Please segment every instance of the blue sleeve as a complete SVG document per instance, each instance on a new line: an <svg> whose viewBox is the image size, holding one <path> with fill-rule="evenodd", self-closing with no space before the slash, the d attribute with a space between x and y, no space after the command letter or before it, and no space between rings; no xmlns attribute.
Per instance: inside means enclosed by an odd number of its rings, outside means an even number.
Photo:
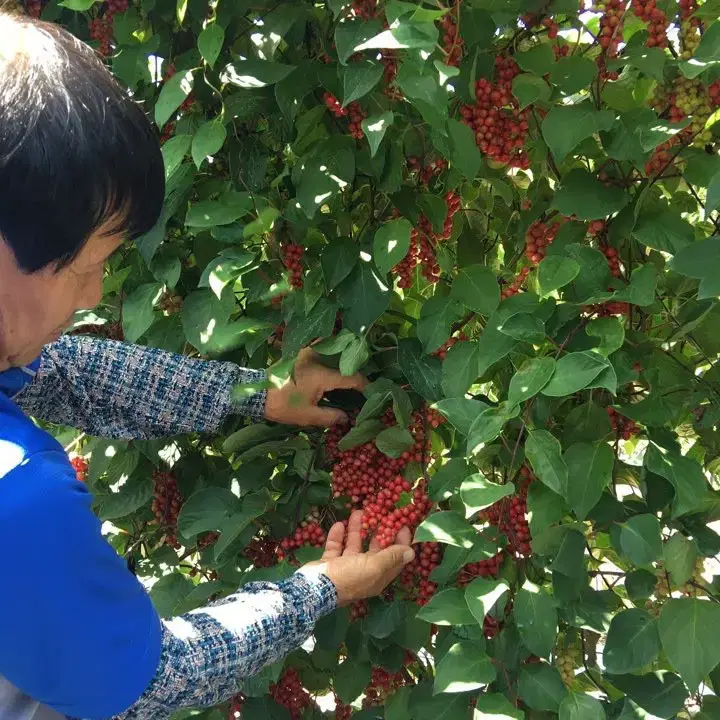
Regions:
<svg viewBox="0 0 720 720"><path fill-rule="evenodd" d="M0 479L0 548L4 549L5 562L11 562L12 585L5 584L0 594L0 674L28 695L70 717L105 718L124 711L141 697L156 673L161 653L161 622L145 590L101 534L101 526L91 510L92 497L83 484L78 482L64 454L48 451L32 455Z"/></svg>

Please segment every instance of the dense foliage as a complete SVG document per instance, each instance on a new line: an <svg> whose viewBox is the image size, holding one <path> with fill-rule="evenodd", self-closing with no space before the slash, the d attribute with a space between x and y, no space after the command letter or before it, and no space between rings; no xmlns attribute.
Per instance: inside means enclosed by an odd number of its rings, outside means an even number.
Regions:
<svg viewBox="0 0 720 720"><path fill-rule="evenodd" d="M78 329L198 356L220 357L287 377L299 348L314 341L321 356L348 375L359 369L373 380L351 431L298 430L237 420L224 437L199 436L124 444L58 432L93 491L112 542L167 616L196 607L252 579L283 577L317 554L331 521L364 507L365 532L388 544L402 523L414 528L418 557L383 598L356 604L320 622L313 643L243 684L232 705L201 712L200 717L293 718L563 718L720 717L720 583L717 577L720 445L720 306L720 123L720 5L717 0L610 0L591 8L572 0L457 0L453 2L220 0L28 0L28 11L63 23L94 46L152 116L162 140L168 181L165 210L158 227L115 258L108 269L104 302Z"/></svg>

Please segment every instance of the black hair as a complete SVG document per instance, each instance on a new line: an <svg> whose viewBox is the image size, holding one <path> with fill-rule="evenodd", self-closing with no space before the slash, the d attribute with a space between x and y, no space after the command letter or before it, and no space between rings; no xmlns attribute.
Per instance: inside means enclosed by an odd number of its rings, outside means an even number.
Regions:
<svg viewBox="0 0 720 720"><path fill-rule="evenodd" d="M54 264L58 269L68 264L78 254L94 231L111 219L118 219L113 231L124 231L131 240L153 228L160 214L164 197L164 167L158 139L142 109L111 75L94 51L61 27L20 16L0 14L0 237L10 246L21 269L29 274Z"/></svg>

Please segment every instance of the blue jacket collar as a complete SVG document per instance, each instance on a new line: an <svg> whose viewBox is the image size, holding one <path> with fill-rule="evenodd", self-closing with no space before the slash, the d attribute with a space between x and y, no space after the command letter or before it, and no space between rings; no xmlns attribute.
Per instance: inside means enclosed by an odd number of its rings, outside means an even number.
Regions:
<svg viewBox="0 0 720 720"><path fill-rule="evenodd" d="M40 366L40 360L39 358L27 366L18 368L11 368L0 373L0 393L11 399L15 397L28 385L32 382Z"/></svg>

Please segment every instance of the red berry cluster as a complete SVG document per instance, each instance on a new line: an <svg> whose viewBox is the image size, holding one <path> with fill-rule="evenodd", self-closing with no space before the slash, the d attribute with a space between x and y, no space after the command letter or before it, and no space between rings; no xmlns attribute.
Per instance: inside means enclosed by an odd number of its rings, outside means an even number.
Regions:
<svg viewBox="0 0 720 720"><path fill-rule="evenodd" d="M656 0L632 0L632 9L635 15L646 23L649 34L649 36L646 42L647 47L653 47L668 48L667 30L669 23L666 13L656 6Z"/></svg>
<svg viewBox="0 0 720 720"><path fill-rule="evenodd" d="M625 302L607 302L603 303L587 306L586 311L593 314L597 314L600 317L604 317L624 315L628 314L629 310L629 304ZM606 257L610 271L613 277L618 278L623 277L617 250L602 242L599 247L601 251Z"/></svg>
<svg viewBox="0 0 720 720"><path fill-rule="evenodd" d="M540 220L536 220L530 226L525 236L525 242L526 246L525 255L532 263L536 265L545 257L546 249L554 240L563 221L559 220L550 223Z"/></svg>
<svg viewBox="0 0 720 720"><path fill-rule="evenodd" d="M278 549L278 544L275 540L265 537L257 537L252 539L244 551L245 556L251 561L256 568L266 568L275 565L277 561Z"/></svg>
<svg viewBox="0 0 720 720"><path fill-rule="evenodd" d="M363 20L369 20L375 18L377 14L377 0L353 0L351 7L352 14L356 17Z"/></svg>
<svg viewBox="0 0 720 720"><path fill-rule="evenodd" d="M625 10L625 4L623 0L608 0L604 4L604 13L600 20L600 24L599 43L608 57L614 57L617 55L619 46L623 40L623 18Z"/></svg>
<svg viewBox="0 0 720 720"><path fill-rule="evenodd" d="M236 720L242 717L242 711L245 700L244 695L238 694L229 700L229 706L227 716L227 720Z"/></svg>
<svg viewBox="0 0 720 720"><path fill-rule="evenodd" d="M557 22L553 19L549 17L545 17L542 21L542 25L547 28L548 32L548 38L552 40L557 38L559 30L559 26Z"/></svg>
<svg viewBox="0 0 720 720"><path fill-rule="evenodd" d="M221 535L217 532L211 531L213 532L208 532L198 538L197 542L197 546L198 550L203 550L214 545L218 540Z"/></svg>
<svg viewBox="0 0 720 720"><path fill-rule="evenodd" d="M362 121L367 117L367 113L363 110L358 102L351 102L348 107L348 111L349 123L348 127L349 133L352 137L358 140L362 139L364 136L364 132L361 125Z"/></svg>
<svg viewBox="0 0 720 720"><path fill-rule="evenodd" d="M460 196L456 192L448 191L444 196L447 206L447 212L441 233L435 233L431 223L425 216L421 216L418 226L411 231L411 243L406 257L394 267L393 271L398 275L398 287L406 289L412 287L412 274L417 265L421 265L421 271L427 282L438 283L440 276L440 268L437 261L434 247L434 243L451 238L452 233L454 216L461 209L462 201Z"/></svg>
<svg viewBox="0 0 720 720"><path fill-rule="evenodd" d="M438 23L440 28L441 33L440 44L445 55L445 63L449 66L458 66L462 58L464 49L464 43L458 32L457 14L459 11L460 0L456 0L454 12L450 11L443 16Z"/></svg>
<svg viewBox="0 0 720 720"><path fill-rule="evenodd" d="M527 29L530 29L534 27L541 26L547 29L548 38L552 40L557 38L559 30L559 25L554 19L548 16L542 18L538 15L533 13L527 13L521 17L521 18Z"/></svg>
<svg viewBox="0 0 720 720"><path fill-rule="evenodd" d="M720 80L717 80L708 87L708 92L709 98L712 104L716 106L720 106Z"/></svg>
<svg viewBox="0 0 720 720"><path fill-rule="evenodd" d="M435 356L443 360L444 360L447 354L448 350L452 347L458 342L467 340L468 338L467 334L462 330L457 336L453 336L448 339L443 345L432 353Z"/></svg>
<svg viewBox="0 0 720 720"><path fill-rule="evenodd" d="M477 577L487 578L488 577L497 577L501 567L503 559L503 552L498 552L497 554L488 559L464 565L459 572L456 583L460 587L464 587Z"/></svg>
<svg viewBox="0 0 720 720"><path fill-rule="evenodd" d="M124 13L128 10L129 4L129 0L105 0L105 15L109 20L113 19L115 15Z"/></svg>
<svg viewBox="0 0 720 720"><path fill-rule="evenodd" d="M604 220L594 220L589 223L588 230L588 234L592 236L596 236L601 235L605 232L607 225Z"/></svg>
<svg viewBox="0 0 720 720"><path fill-rule="evenodd" d="M631 438L640 432L640 426L634 421L621 415L612 407L608 406L606 409L614 433L620 438L627 440Z"/></svg>
<svg viewBox="0 0 720 720"><path fill-rule="evenodd" d="M531 536L527 518L527 509L526 500L528 487L534 476L526 465L521 468L516 494L510 497L503 498L479 514L480 518L499 528L501 532L505 534L508 540L508 548L510 553L521 556L529 556L531 552Z"/></svg>
<svg viewBox="0 0 720 720"><path fill-rule="evenodd" d="M398 71L398 61L395 51L389 50L382 50L380 60L384 67L383 77L385 86L382 92L392 101L397 101L402 100L403 96L400 90L394 86Z"/></svg>
<svg viewBox="0 0 720 720"><path fill-rule="evenodd" d="M160 139L160 143L161 145L168 141L174 134L176 126L176 122L173 121L166 123L161 132Z"/></svg>
<svg viewBox="0 0 720 720"><path fill-rule="evenodd" d="M73 458L70 462L76 474L76 479L81 482L86 482L87 480L89 465L87 461L84 457L78 456Z"/></svg>
<svg viewBox="0 0 720 720"><path fill-rule="evenodd" d="M427 604L437 589L437 584L429 579L432 572L441 562L441 547L439 543L427 542L416 545L416 556L414 560L403 568L400 578L400 584L408 590L414 593L416 590L415 602L420 606Z"/></svg>
<svg viewBox="0 0 720 720"><path fill-rule="evenodd" d="M276 683L271 684L269 689L271 697L280 705L286 708L293 720L300 720L305 710L311 707L312 703L312 699L309 693L303 686L298 671L293 668L287 668Z"/></svg>
<svg viewBox="0 0 720 720"><path fill-rule="evenodd" d="M553 46L553 50L556 60L562 57L567 57L569 53L570 46L566 44L565 45L555 44Z"/></svg>
<svg viewBox="0 0 720 720"><path fill-rule="evenodd" d="M431 161L424 166L421 159L416 156L408 156L407 161L408 170L412 173L418 173L418 179L421 185L427 186L432 178L439 175L448 168L448 161L441 157Z"/></svg>
<svg viewBox="0 0 720 720"><path fill-rule="evenodd" d="M518 273L510 284L505 285L501 291L501 298L505 299L511 296L518 294L522 286L525 282L530 271L530 267L524 266Z"/></svg>
<svg viewBox="0 0 720 720"><path fill-rule="evenodd" d="M296 289L301 289L304 283L302 259L304 254L304 247L298 244L288 243L282 247L281 252L282 262L290 274L290 285Z"/></svg>
<svg viewBox="0 0 720 720"><path fill-rule="evenodd" d="M323 99L328 109L337 117L346 117L348 113L348 109L343 107L341 102L331 92L324 92Z"/></svg>
<svg viewBox="0 0 720 720"><path fill-rule="evenodd" d="M292 552L304 546L319 547L323 547L327 539L326 533L318 523L308 523L302 522L296 529L293 534L281 541L277 554L278 559L282 560L289 556Z"/></svg>
<svg viewBox="0 0 720 720"><path fill-rule="evenodd" d="M367 616L369 609L368 601L364 599L353 602L350 606L350 618L351 622L361 619Z"/></svg>
<svg viewBox="0 0 720 720"><path fill-rule="evenodd" d="M156 470L152 475L154 486L154 497L152 503L152 510L155 517L155 521L166 534L165 543L178 550L181 546L176 537L178 515L183 502L174 475L168 471Z"/></svg>
<svg viewBox="0 0 720 720"><path fill-rule="evenodd" d="M88 27L90 38L98 43L97 52L105 58L111 54L111 44L113 36L113 26L111 20L104 16L102 17L98 16L88 20Z"/></svg>
<svg viewBox="0 0 720 720"><path fill-rule="evenodd" d="M680 16L682 20L688 19L697 9L698 5L697 0L679 0L678 6L679 4Z"/></svg>
<svg viewBox="0 0 720 720"><path fill-rule="evenodd" d="M652 176L667 172L672 167L674 151L671 149L676 145L678 136L674 136L660 145L655 149L646 163L645 170L647 176Z"/></svg>
<svg viewBox="0 0 720 720"><path fill-rule="evenodd" d="M353 714L354 710L351 705L347 705L335 694L335 720L350 720Z"/></svg>
<svg viewBox="0 0 720 720"><path fill-rule="evenodd" d="M525 169L529 168L529 157L524 149L529 127L527 110L519 111L517 101L512 93L512 81L520 72L517 63L510 57L497 56L495 60L495 67L498 80L496 84L483 77L477 81L475 90L476 105L464 105L461 109L462 120L471 127L475 135L476 143L482 152L492 159L510 166Z"/></svg>
<svg viewBox="0 0 720 720"><path fill-rule="evenodd" d="M610 271L613 277L618 278L622 278L622 273L617 249L606 244L600 244L600 250L605 256L607 260Z"/></svg>
<svg viewBox="0 0 720 720"><path fill-rule="evenodd" d="M363 701L363 708L379 706L384 705L387 699L398 689L404 685L405 677L402 671L391 673L381 667L373 667L371 680L365 690Z"/></svg>

